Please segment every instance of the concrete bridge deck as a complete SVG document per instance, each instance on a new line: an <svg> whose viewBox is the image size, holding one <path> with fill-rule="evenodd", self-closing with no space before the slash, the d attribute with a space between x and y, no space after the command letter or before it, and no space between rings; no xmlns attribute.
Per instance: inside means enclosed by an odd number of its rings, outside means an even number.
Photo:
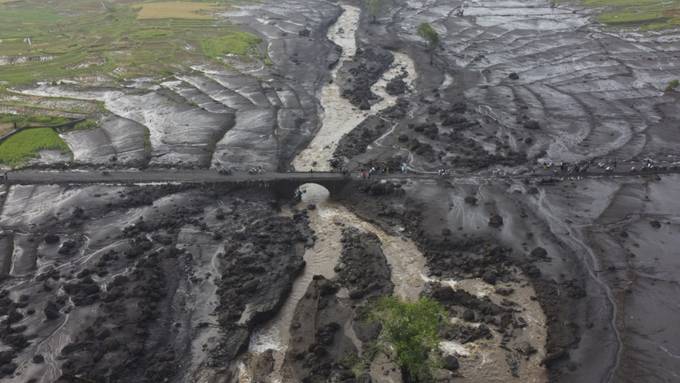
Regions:
<svg viewBox="0 0 680 383"><path fill-rule="evenodd" d="M228 183L261 182L293 181L315 183L346 180L359 175L352 175L346 176L340 173L326 172L301 172L279 173L270 172L257 174L237 173L226 175L213 170L203 169L184 169L180 170L145 170L141 171L125 170L118 171L114 170L106 171L49 171L27 170L8 172L4 181L9 184L82 184L119 183L125 184L148 183Z"/></svg>
<svg viewBox="0 0 680 383"><path fill-rule="evenodd" d="M128 170L35 170L29 169L0 173L0 182L10 185L53 184L135 184L158 183L207 184L250 184L263 183L274 184L291 183L300 185L306 183L331 184L346 183L353 180L361 180L361 173L344 174L336 172L268 172L256 174L237 172L227 175L208 169L180 169L176 170L162 169ZM680 167L606 172L597 170L584 173L569 174L552 171L525 172L518 174L453 174L444 176L428 173L396 173L375 175L370 179L447 180L452 181L481 180L539 179L551 177L586 178L615 178L651 175L676 174L680 173Z"/></svg>

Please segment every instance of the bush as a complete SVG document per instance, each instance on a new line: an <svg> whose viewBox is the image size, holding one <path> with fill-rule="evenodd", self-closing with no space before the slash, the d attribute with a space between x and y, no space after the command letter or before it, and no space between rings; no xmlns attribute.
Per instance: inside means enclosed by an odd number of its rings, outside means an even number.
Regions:
<svg viewBox="0 0 680 383"><path fill-rule="evenodd" d="M73 126L73 130L89 130L94 129L98 127L98 125L97 121L89 119L86 119L86 120L79 122Z"/></svg>
<svg viewBox="0 0 680 383"><path fill-rule="evenodd" d="M387 352L392 351L396 358L396 362L400 367L405 378L414 382L427 382L432 381L432 369L438 367L440 363L435 352L438 348L440 339L438 334L440 325L445 315L445 311L439 303L431 299L423 298L415 302L405 302L393 297L387 297L380 300L372 312L371 318L379 322L382 326L379 342L385 346Z"/></svg>
<svg viewBox="0 0 680 383"><path fill-rule="evenodd" d="M671 81L670 81L666 89L666 92L668 92L672 91L676 89L680 86L680 80L676 79Z"/></svg>

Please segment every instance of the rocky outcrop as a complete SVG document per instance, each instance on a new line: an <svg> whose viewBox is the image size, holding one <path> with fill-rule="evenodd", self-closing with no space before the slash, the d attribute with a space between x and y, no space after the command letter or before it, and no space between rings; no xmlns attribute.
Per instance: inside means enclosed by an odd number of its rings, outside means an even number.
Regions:
<svg viewBox="0 0 680 383"><path fill-rule="evenodd" d="M371 87L389 67L395 58L389 51L375 47L365 47L357 50L356 54L352 61L344 62L338 73L337 80L341 89L342 96L346 98L354 105L362 110L368 110L373 102L377 100L377 96L371 91Z"/></svg>

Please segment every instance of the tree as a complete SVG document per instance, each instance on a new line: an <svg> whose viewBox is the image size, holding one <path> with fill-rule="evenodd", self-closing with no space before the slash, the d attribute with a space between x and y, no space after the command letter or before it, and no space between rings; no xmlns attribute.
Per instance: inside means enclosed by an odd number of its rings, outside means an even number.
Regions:
<svg viewBox="0 0 680 383"><path fill-rule="evenodd" d="M400 367L405 382L427 382L432 380L432 369L439 366L436 351L439 345L439 328L443 318L445 318L445 311L439 303L431 299L423 298L415 302L405 302L393 297L385 297L378 302L371 314L371 319L378 321L382 326L379 342L394 353L396 362Z"/></svg>
<svg viewBox="0 0 680 383"><path fill-rule="evenodd" d="M379 13L381 6L381 0L367 0L368 11L372 18L372 22L375 23L377 22L377 17Z"/></svg>
<svg viewBox="0 0 680 383"><path fill-rule="evenodd" d="M430 53L430 64L434 63L433 62L433 57L435 49L440 45L440 39L439 35L433 27L428 23L422 23L418 28L417 32L419 36L426 40L428 42L428 46Z"/></svg>

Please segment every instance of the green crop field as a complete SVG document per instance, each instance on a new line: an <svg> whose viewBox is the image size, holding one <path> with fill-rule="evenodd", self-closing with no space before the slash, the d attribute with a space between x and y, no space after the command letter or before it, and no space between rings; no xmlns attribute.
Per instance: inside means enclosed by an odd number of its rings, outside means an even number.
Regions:
<svg viewBox="0 0 680 383"><path fill-rule="evenodd" d="M201 43L203 51L208 57L217 58L228 54L233 55L244 56L256 53L251 50L263 41L260 38L247 32L233 32L226 35L221 36L205 40Z"/></svg>
<svg viewBox="0 0 680 383"><path fill-rule="evenodd" d="M599 9L600 13L598 17L599 21L607 25L618 27L627 27L640 28L644 30L655 30L671 28L680 26L680 0L581 0L585 5Z"/></svg>
<svg viewBox="0 0 680 383"><path fill-rule="evenodd" d="M17 0L9 2L0 2L0 87L12 87L36 82L105 74L114 79L128 79L141 76L161 76L183 70L194 64L214 60L221 54L229 53L247 56L243 59L259 59L263 54L248 55L257 51L254 46L261 42L256 36L242 31L223 18L215 17L215 12L227 10L228 2L147 2L84 0L59 0L47 2L42 0Z"/></svg>
<svg viewBox="0 0 680 383"><path fill-rule="evenodd" d="M21 128L35 126L51 126L64 124L70 121L69 119L63 117L51 116L45 116L39 115L35 116L8 114L0 114L0 124L5 124L15 126Z"/></svg>
<svg viewBox="0 0 680 383"><path fill-rule="evenodd" d="M38 156L38 152L42 150L59 150L65 153L70 152L69 148L54 130L50 128L36 128L34 129L26 129L8 138L0 144L0 164L15 167L21 166L29 160Z"/></svg>

